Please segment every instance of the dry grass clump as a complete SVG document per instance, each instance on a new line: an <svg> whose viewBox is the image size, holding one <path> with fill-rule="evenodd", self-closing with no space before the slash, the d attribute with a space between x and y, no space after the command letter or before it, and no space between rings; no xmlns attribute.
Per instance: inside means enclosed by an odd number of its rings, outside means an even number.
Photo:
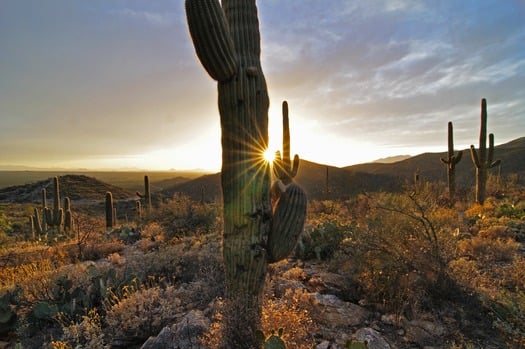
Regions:
<svg viewBox="0 0 525 349"><path fill-rule="evenodd" d="M283 329L283 338L288 348L306 349L310 349L315 341L314 336L318 328L310 316L308 309L308 298L302 289L298 290L288 289L281 298L277 298L270 294L266 295L263 302L262 321L262 329L264 333L268 335L279 329Z"/></svg>
<svg viewBox="0 0 525 349"><path fill-rule="evenodd" d="M82 316L80 322L67 322L59 318L59 322L62 322L63 335L61 341L51 341L51 349L80 349L87 348L108 349L111 347L105 344L102 319L96 308L89 310L87 314Z"/></svg>
<svg viewBox="0 0 525 349"><path fill-rule="evenodd" d="M500 238L496 239L487 238L478 235L470 239L466 239L459 242L459 248L462 254L478 260L482 260L486 262L511 262L516 254L520 246L515 240L507 238L505 239Z"/></svg>
<svg viewBox="0 0 525 349"><path fill-rule="evenodd" d="M176 288L170 285L164 288L156 286L150 288L141 286L136 289L130 286L123 289L118 296L114 294L108 302L111 304L108 308L105 318L107 329L111 337L132 337L146 339L150 336L158 334L163 327L169 324L175 319L175 315L181 312L181 301L178 297Z"/></svg>

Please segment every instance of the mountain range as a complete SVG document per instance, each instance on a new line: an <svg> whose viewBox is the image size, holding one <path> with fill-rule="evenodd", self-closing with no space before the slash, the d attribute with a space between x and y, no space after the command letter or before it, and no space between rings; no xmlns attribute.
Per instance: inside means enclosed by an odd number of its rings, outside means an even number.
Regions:
<svg viewBox="0 0 525 349"><path fill-rule="evenodd" d="M447 157L447 152L440 153L425 153L393 162L375 162L342 167L337 167L301 160L298 173L294 180L306 190L309 199L332 199L347 198L362 192L383 191L399 191L406 182L412 182L416 173L422 181L447 182L447 168L439 159ZM178 193L190 196L193 200L216 201L221 197L220 180L220 172L193 178L176 177L169 179L150 180L153 194L166 199ZM61 194L70 196L71 200L87 199L92 200L103 199L106 191L112 191L116 199L124 200L137 198L133 191L84 175L75 174L60 177ZM521 179L525 173L525 136L512 141L495 147L494 160L501 160L501 165L490 171L503 177L516 173ZM0 202L39 202L41 198L41 189L50 186L51 181L47 179L35 183L8 187L0 189ZM475 184L475 168L471 159L470 149L464 149L462 158L456 167L456 178L458 189L469 189ZM137 186L142 184L138 181Z"/></svg>

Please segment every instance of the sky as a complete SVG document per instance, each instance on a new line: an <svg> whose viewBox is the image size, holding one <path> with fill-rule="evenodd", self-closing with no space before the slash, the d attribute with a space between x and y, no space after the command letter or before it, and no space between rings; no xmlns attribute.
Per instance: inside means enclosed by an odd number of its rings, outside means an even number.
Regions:
<svg viewBox="0 0 525 349"><path fill-rule="evenodd" d="M447 151L447 122L453 121L455 148L460 149L479 144L480 100L486 97L488 108L488 133L494 133L497 145L525 136L525 0L366 0L258 0L261 37L261 58L270 96L270 150L279 149L281 142L281 102L286 99L290 105L291 152L309 161L341 167L397 155L415 155L425 152ZM0 25L0 169L21 166L52 168L179 170L199 169L217 171L221 168L220 132L216 82L209 77L198 61L187 28L183 0L1 0Z"/></svg>

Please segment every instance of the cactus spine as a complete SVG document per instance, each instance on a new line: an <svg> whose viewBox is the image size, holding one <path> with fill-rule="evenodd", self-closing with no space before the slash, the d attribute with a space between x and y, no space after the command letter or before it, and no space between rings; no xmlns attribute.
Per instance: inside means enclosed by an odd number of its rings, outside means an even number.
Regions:
<svg viewBox="0 0 525 349"><path fill-rule="evenodd" d="M113 228L114 224L114 210L112 193L108 191L105 196L105 208L106 224L106 228L109 230Z"/></svg>
<svg viewBox="0 0 525 349"><path fill-rule="evenodd" d="M447 174L448 184L449 198L452 200L455 196L456 183L455 178L455 169L457 164L458 164L462 157L463 152L459 151L456 156L454 151L453 136L453 126L452 122L448 122L448 155L447 159L441 158L441 162L447 166Z"/></svg>
<svg viewBox="0 0 525 349"><path fill-rule="evenodd" d="M143 195L142 193L136 192L136 195L145 200L146 210L149 216L150 213L151 215L151 206L152 208L151 201L151 196L149 178L146 174L144 177L144 186L145 190Z"/></svg>
<svg viewBox="0 0 525 349"><path fill-rule="evenodd" d="M486 186L488 170L499 165L501 160L493 161L494 153L494 135L489 133L489 145L488 150L486 145L487 131L487 110L486 99L481 99L481 122L479 144L479 148L478 153L473 145L470 146L472 160L476 169L476 203L481 205L484 203L486 196Z"/></svg>
<svg viewBox="0 0 525 349"><path fill-rule="evenodd" d="M222 346L228 348L250 348L258 346L255 333L260 324L261 299L268 262L265 248L271 227L270 180L270 166L262 159L268 143L268 114L269 98L260 60L260 36L256 0L222 0L222 4L217 0L186 0L185 5L188 25L197 55L208 74L218 82L218 101L221 124L222 162L221 181L223 196L224 224L223 243L223 256L225 267L226 303L230 310L236 307L244 310L232 315L225 322Z"/></svg>

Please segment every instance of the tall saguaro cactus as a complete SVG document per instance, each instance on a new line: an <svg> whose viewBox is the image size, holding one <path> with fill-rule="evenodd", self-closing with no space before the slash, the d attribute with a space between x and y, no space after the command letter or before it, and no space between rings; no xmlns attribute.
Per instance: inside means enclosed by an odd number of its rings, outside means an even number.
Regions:
<svg viewBox="0 0 525 349"><path fill-rule="evenodd" d="M481 102L481 125L479 143L479 149L477 153L473 144L470 148L472 160L476 168L476 202L481 205L484 203L486 196L486 185L488 170L499 165L501 160L493 161L494 153L494 135L489 133L489 146L487 150L486 140L487 136L487 110L486 99L483 98Z"/></svg>
<svg viewBox="0 0 525 349"><path fill-rule="evenodd" d="M268 116L269 98L260 60L260 37L256 0L222 0L222 4L217 0L186 0L185 5L189 29L197 56L208 73L218 84L218 102L221 125L222 163L221 179L224 211L223 256L225 267L225 301L227 307L222 342L223 348L258 348L256 332L260 325L261 299L269 256L267 250L269 230L275 230L272 234L278 235L277 229L282 225L272 226L272 211L270 201L270 165L264 161L263 155L268 143ZM291 210L291 215L301 215L304 222L305 214L301 210L295 211L295 207L286 205L289 200L281 200L281 211Z"/></svg>
<svg viewBox="0 0 525 349"><path fill-rule="evenodd" d="M462 157L463 152L459 151L456 155L454 150L453 135L453 126L452 122L448 122L448 155L447 159L441 158L441 162L447 166L447 171L448 185L449 197L452 201L455 196L456 183L455 178L455 170L456 166L460 161Z"/></svg>

